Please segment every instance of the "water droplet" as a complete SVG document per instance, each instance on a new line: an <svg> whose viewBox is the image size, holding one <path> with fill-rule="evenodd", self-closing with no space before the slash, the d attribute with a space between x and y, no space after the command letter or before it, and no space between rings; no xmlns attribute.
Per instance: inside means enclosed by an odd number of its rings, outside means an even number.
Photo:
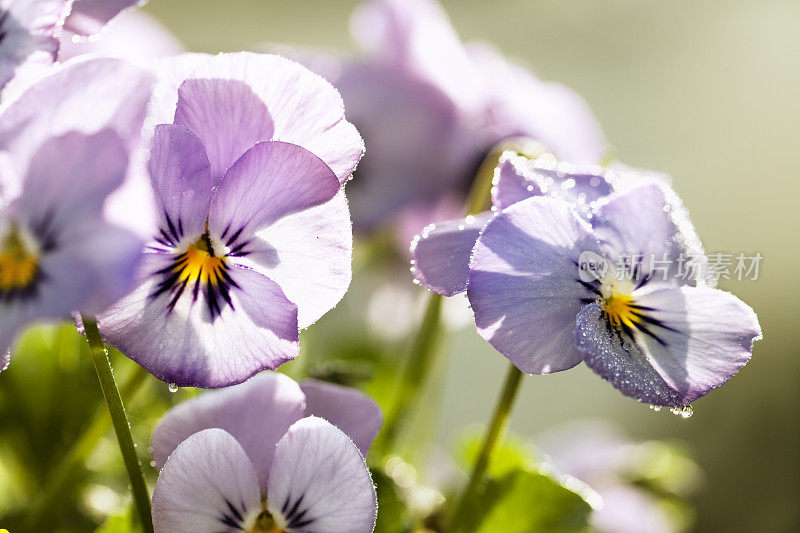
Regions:
<svg viewBox="0 0 800 533"><path fill-rule="evenodd" d="M176 393L179 389L178 385L174 383L170 383L168 386L169 391L172 393Z"/></svg>
<svg viewBox="0 0 800 533"><path fill-rule="evenodd" d="M156 462L153 460L152 459L149 463L149 465L151 468L155 468L156 466Z"/></svg>
<svg viewBox="0 0 800 533"><path fill-rule="evenodd" d="M659 412L662 410L662 406L654 405L650 405L649 408L655 412Z"/></svg>
<svg viewBox="0 0 800 533"><path fill-rule="evenodd" d="M669 410L674 414L680 416L684 419L690 418L694 413L692 406L690 405L680 408L674 408Z"/></svg>

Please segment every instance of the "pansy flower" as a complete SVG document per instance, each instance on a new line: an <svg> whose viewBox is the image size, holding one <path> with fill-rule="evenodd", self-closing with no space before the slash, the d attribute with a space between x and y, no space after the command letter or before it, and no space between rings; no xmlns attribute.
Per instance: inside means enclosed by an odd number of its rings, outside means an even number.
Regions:
<svg viewBox="0 0 800 533"><path fill-rule="evenodd" d="M628 396L653 404L681 408L722 384L750 359L753 342L762 336L756 316L748 306L730 294L710 287L702 267L704 257L700 243L678 196L662 181L625 172L565 172L563 167L552 175L535 170L532 176L508 159L497 170L493 195L496 212L433 226L412 244L415 277L426 287L448 296L466 290L479 333L523 372L539 375L569 369L582 361Z"/></svg>
<svg viewBox="0 0 800 533"><path fill-rule="evenodd" d="M526 69L510 63L487 44L462 43L441 6L434 0L369 0L356 9L351 20L351 35L364 53L361 58L344 61L335 73L320 67L342 93L350 117L367 140L369 149L358 171L359 178L351 193L355 224L367 231L385 223L398 223L398 228L413 227L408 238L435 219L433 213L448 209L448 218L460 213L464 197L484 157L501 141L522 137L534 139L562 159L583 164L599 163L608 150L604 135L586 103L577 94L562 85L539 80Z"/></svg>
<svg viewBox="0 0 800 533"><path fill-rule="evenodd" d="M348 179L364 148L356 130L344 120L342 103L336 90L321 78L297 64L278 57L243 53L212 57L199 55L183 57L171 64L173 76L183 70L191 73L188 77L177 75L158 86L152 119L157 120L172 109L175 122L156 126L149 165L160 221L139 273L137 289L99 318L103 337L160 379L180 386L221 387L241 382L263 369L273 369L298 354L298 329L311 325L339 301L350 283L352 234L342 183ZM169 83L177 87L173 95L168 89Z"/></svg>
<svg viewBox="0 0 800 533"><path fill-rule="evenodd" d="M153 496L153 518L156 532L191 533L231 531L277 533L282 532L371 532L374 526L377 508L375 490L363 457L380 427L381 417L378 407L371 399L356 391L335 385L311 381L299 385L282 374L264 373L245 383L223 390L210 392L173 408L155 429L151 443L155 462L161 471Z"/></svg>
<svg viewBox="0 0 800 533"><path fill-rule="evenodd" d="M111 130L104 130L92 135L71 132L48 140L34 153L20 184L21 192L0 210L0 350L5 354L12 345L21 329L38 320L68 319L72 312L98 313L130 290L135 268L140 259L142 242L131 232L107 223L102 215L106 197L122 183L127 169L128 157L123 141ZM7 359L0 366L6 367Z"/></svg>

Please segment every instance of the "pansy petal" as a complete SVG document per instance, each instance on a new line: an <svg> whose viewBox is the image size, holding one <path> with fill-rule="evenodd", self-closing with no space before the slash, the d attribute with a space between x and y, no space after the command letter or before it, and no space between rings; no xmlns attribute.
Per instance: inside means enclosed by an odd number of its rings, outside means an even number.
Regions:
<svg viewBox="0 0 800 533"><path fill-rule="evenodd" d="M576 339L584 360L597 374L609 381L624 394L648 403L673 407L682 407L720 386L738 371L750 358L754 341L762 337L756 314L743 302L729 293L709 288L682 287L671 289L662 289L635 297L645 317L639 328L633 327L633 337L618 333L607 324L599 304L590 304L578 317Z"/></svg>
<svg viewBox="0 0 800 533"><path fill-rule="evenodd" d="M652 182L610 197L607 202L599 208L592 223L599 240L603 243L606 256L614 265L628 260L636 281L644 282L694 284L695 277L682 275L680 260L696 247L694 231L690 224L687 231L688 218L680 226L672 214L673 204L667 201L668 194L677 198L665 184ZM674 206L678 215L683 206Z"/></svg>
<svg viewBox="0 0 800 533"><path fill-rule="evenodd" d="M165 93L164 101L154 108L153 118L159 123L171 122L175 108L172 102L178 99L170 94L171 86L176 78L237 80L246 83L265 104L274 124L273 139L302 146L319 157L334 171L340 182L347 181L364 152L363 141L354 126L345 120L343 103L339 94L328 82L299 64L278 56L245 52L211 55L185 54L171 61L163 62L160 68L169 79L164 85Z"/></svg>
<svg viewBox="0 0 800 533"><path fill-rule="evenodd" d="M305 415L323 418L338 428L351 438L364 457L382 425L382 414L380 408L370 397L355 389L334 384L315 380L306 380L299 385L306 397L306 404Z"/></svg>
<svg viewBox="0 0 800 533"><path fill-rule="evenodd" d="M159 293L159 284L163 278L156 273L174 268L174 258L166 254L147 254L139 273L139 287L99 317L101 331L107 341L163 381L181 386L216 388L243 382L261 370L277 368L281 364L296 357L298 348L297 307L288 300L275 282L253 271L234 266L226 272L239 288L229 287L230 304L217 292L210 293L205 287L193 296L194 281L175 299L176 290Z"/></svg>
<svg viewBox="0 0 800 533"><path fill-rule="evenodd" d="M101 30L103 26L125 10L144 3L147 0L74 0L71 12L65 23L65 28L78 35L87 36L95 34Z"/></svg>
<svg viewBox="0 0 800 533"><path fill-rule="evenodd" d="M32 155L48 137L56 137L73 130L88 134L111 128L122 138L129 152L140 143L141 130L153 80L151 74L120 59L98 58L77 58L64 64L24 92L20 97L3 104L0 119L0 151L7 152L14 171L5 175L2 184L6 195L15 196L19 189L8 181L24 174Z"/></svg>
<svg viewBox="0 0 800 533"><path fill-rule="evenodd" d="M492 216L491 211L481 214L460 219L430 225L412 242L411 249L413 260L412 272L422 285L436 293L451 296L466 290L469 278L469 268L470 256L481 231Z"/></svg>
<svg viewBox="0 0 800 533"><path fill-rule="evenodd" d="M7 369L10 363L10 350L0 351L0 373ZM2 341L0 341L0 345L3 345Z"/></svg>
<svg viewBox="0 0 800 533"><path fill-rule="evenodd" d="M248 150L227 172L221 185L215 192L209 218L209 229L216 234L223 234L227 228L229 235L239 235L241 240L285 217L325 203L339 191L340 185L334 173L322 160L304 148L293 144L275 141L260 142ZM236 246L232 240L228 246Z"/></svg>
<svg viewBox="0 0 800 533"><path fill-rule="evenodd" d="M35 54L41 54L43 60L48 64L55 59L58 46L57 34L60 26L70 9L71 0L1 0L0 5L0 89L14 76L15 70Z"/></svg>
<svg viewBox="0 0 800 533"><path fill-rule="evenodd" d="M505 153L501 158L495 172L492 191L492 198L493 206L500 210L532 196L539 196L543 194L539 183L527 178L525 169L519 158Z"/></svg>
<svg viewBox="0 0 800 533"><path fill-rule="evenodd" d="M174 122L192 131L201 139L210 160L215 185L218 185L228 168L249 148L258 142L271 139L274 132L273 121L266 106L252 89L242 81L219 79L188 79L178 88L178 100Z"/></svg>
<svg viewBox="0 0 800 533"><path fill-rule="evenodd" d="M250 460L235 438L221 429L206 429L189 437L178 446L166 462L155 486L152 503L153 525L156 533L202 533L241 532L249 530L260 510L260 493L255 471Z"/></svg>
<svg viewBox="0 0 800 533"><path fill-rule="evenodd" d="M571 368L581 361L573 340L575 317L585 303L597 297L594 286L580 280L578 268L580 253L597 249L588 224L578 218L565 202L557 199L535 197L520 202L503 211L487 224L474 249L470 265L470 277L467 293L474 312L478 332L522 371L528 373L545 374Z"/></svg>
<svg viewBox="0 0 800 533"><path fill-rule="evenodd" d="M35 154L29 166L20 197L15 200L11 207L17 218L22 218L32 229L48 227L50 231L58 231L84 217L100 217L106 199L123 181L128 167L128 156L123 142L113 130L103 130L92 135L87 135L73 131L47 140Z"/></svg>
<svg viewBox="0 0 800 533"><path fill-rule="evenodd" d="M286 216L259 232L244 250L249 253L239 261L262 273L279 284L289 300L298 305L298 320L301 328L308 327L336 305L343 297L350 283L352 274L352 231L348 206L344 191L340 190L329 202Z"/></svg>
<svg viewBox="0 0 800 533"><path fill-rule="evenodd" d="M220 428L232 435L242 447L254 465L261 489L265 491L275 446L292 424L303 417L305 397L297 383L282 374L266 372L256 376L244 383L220 390L207 392L198 397L182 403L168 411L153 432L151 442L152 456L157 468L161 468L175 448L189 436L204 429Z"/></svg>
<svg viewBox="0 0 800 533"><path fill-rule="evenodd" d="M201 141L190 131L180 125L164 124L156 127L151 149L149 164L151 180L156 200L159 206L162 230L177 243L183 235L199 235L203 234L211 202L212 184L209 161Z"/></svg>
<svg viewBox="0 0 800 533"><path fill-rule="evenodd" d="M377 507L376 494L369 471L360 453L348 436L331 424L319 418L307 417L295 423L278 443L269 477L267 508L279 523L279 527L295 532L333 533L337 532L368 533L374 529Z"/></svg>

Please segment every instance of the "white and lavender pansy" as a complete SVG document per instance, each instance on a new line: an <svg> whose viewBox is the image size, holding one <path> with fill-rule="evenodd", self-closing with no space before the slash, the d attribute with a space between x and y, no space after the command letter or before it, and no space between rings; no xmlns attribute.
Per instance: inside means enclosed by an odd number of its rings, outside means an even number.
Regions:
<svg viewBox="0 0 800 533"><path fill-rule="evenodd" d="M131 290L134 271L141 257L142 242L135 235L104 220L103 209L107 196L122 183L127 169L128 155L123 141L112 130L104 130L92 135L72 132L45 141L34 154L18 187L19 194L0 210L0 351L6 353L24 326L39 320L68 319L74 311L96 314Z"/></svg>
<svg viewBox="0 0 800 533"><path fill-rule="evenodd" d="M153 498L153 514L156 531L173 532L237 531L269 533L303 531L329 532L372 531L376 514L376 497L371 479L363 458L381 423L380 411L373 401L359 392L336 385L309 382L299 385L282 374L264 373L242 384L218 391L209 392L170 410L154 431L151 444L156 465L162 469ZM320 404L325 412L318 412Z"/></svg>
<svg viewBox="0 0 800 533"><path fill-rule="evenodd" d="M573 209L586 219L590 216L592 206L613 191L613 184L623 178L596 166L577 166L557 162L548 154L535 159L530 159L506 151L501 157L493 179L491 211L455 220L428 225L411 243L412 263L411 271L418 282L434 292L450 297L466 290L469 277L469 260L478 237L488 221L500 210L527 198L538 196L555 196L568 201Z"/></svg>
<svg viewBox="0 0 800 533"><path fill-rule="evenodd" d="M671 192L661 183L647 183L609 196L595 210L590 224L561 198L533 197L501 210L483 229L472 253L467 293L474 312L479 333L523 372L542 374L567 369L582 361L626 395L651 404L682 408L725 382L750 359L754 341L762 336L754 311L731 294L707 287L701 275L686 275L675 268L680 255L698 244L693 231L670 201Z"/></svg>
<svg viewBox="0 0 800 533"><path fill-rule="evenodd" d="M298 329L309 326L340 301L351 278L352 232L343 186L364 148L356 131L343 118L340 98L330 84L298 65L276 57L242 53L212 57L193 55L172 61L173 73L183 70L194 72L190 77L182 74L171 105L167 79L155 90L164 96L151 118L173 111L174 123L157 125L151 149L150 174L161 220L140 273L138 289L99 318L104 338L161 379L181 386L220 387L242 382L263 369L273 369L298 354Z"/></svg>

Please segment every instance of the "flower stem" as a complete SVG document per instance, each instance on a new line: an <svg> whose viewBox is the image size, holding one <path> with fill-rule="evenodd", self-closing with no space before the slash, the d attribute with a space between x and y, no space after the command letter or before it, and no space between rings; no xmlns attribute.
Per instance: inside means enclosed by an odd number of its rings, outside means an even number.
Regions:
<svg viewBox="0 0 800 533"><path fill-rule="evenodd" d="M429 298L421 326L414 340L407 363L395 393L394 402L386 419L385 429L378 449L387 454L394 447L399 431L404 425L413 407L418 395L417 393L434 360L434 355L441 337L441 309L443 296L431 293Z"/></svg>
<svg viewBox="0 0 800 533"><path fill-rule="evenodd" d="M517 395L523 374L514 365L510 365L508 370L503 388L495 409L481 449L472 471L469 481L452 511L450 519L450 526L447 531L457 533L462 526L461 520L473 498L482 484L485 474L496 446L505 433L510 415L512 406Z"/></svg>
<svg viewBox="0 0 800 533"><path fill-rule="evenodd" d="M46 483L30 507L25 530L34 531L46 530L47 522L53 520L51 508L53 502L78 467L94 449L98 442L107 432L111 422L107 415L105 407L99 407L79 439L74 442L58 466L48 478ZM120 388L120 396L130 401L140 388L149 374L137 364Z"/></svg>
<svg viewBox="0 0 800 533"><path fill-rule="evenodd" d="M122 400L106 350L101 339L96 320L92 317L82 316L85 333L88 340L93 361L117 438L119 446L131 484L131 489L138 512L143 531L147 533L153 533L149 493L144 479L131 432L129 423Z"/></svg>

